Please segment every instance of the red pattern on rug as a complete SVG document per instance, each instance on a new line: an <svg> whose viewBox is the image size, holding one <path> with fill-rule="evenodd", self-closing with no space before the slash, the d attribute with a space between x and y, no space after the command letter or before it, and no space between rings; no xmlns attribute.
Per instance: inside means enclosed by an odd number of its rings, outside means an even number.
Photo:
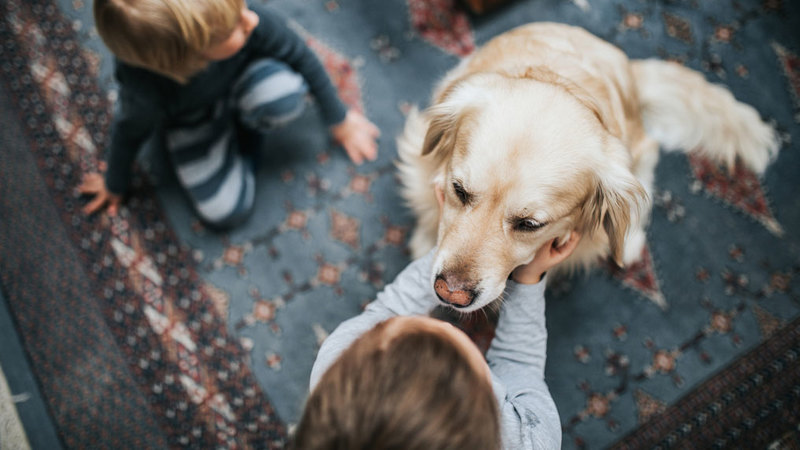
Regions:
<svg viewBox="0 0 800 450"><path fill-rule="evenodd" d="M661 307L665 307L666 301L661 289L655 270L651 253L648 245L644 245L642 251L640 260L621 269L617 267L613 263L609 263L610 270L615 277L625 286L632 289L643 296L654 302Z"/></svg>
<svg viewBox="0 0 800 450"><path fill-rule="evenodd" d="M800 107L800 58L796 55L777 43L773 43L773 47L778 57L780 63L788 82L796 107ZM800 121L800 114L798 114L795 119L796 121Z"/></svg>
<svg viewBox="0 0 800 450"><path fill-rule="evenodd" d="M467 15L460 7L456 5L455 0L408 0L408 7L413 28L422 36L424 40L438 47L447 52L457 56L466 56L476 50L472 30Z"/></svg>
<svg viewBox="0 0 800 450"><path fill-rule="evenodd" d="M329 47L308 32L297 25L293 23L293 28L300 36L304 38L307 44L316 54L322 63L337 90L340 97L347 106L363 113L364 110L358 74L352 62L342 55Z"/></svg>
<svg viewBox="0 0 800 450"><path fill-rule="evenodd" d="M700 183L700 187L712 196L718 199L751 217L762 224L774 235L779 236L783 234L783 229L774 217L758 177L750 170L746 168L738 160L732 173L707 158L694 154L688 154L688 158L693 176Z"/></svg>

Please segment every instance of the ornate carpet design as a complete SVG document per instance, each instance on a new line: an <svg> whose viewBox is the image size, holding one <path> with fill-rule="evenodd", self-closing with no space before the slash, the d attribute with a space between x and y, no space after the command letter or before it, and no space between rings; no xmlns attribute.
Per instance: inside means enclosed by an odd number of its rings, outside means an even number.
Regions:
<svg viewBox="0 0 800 450"><path fill-rule="evenodd" d="M66 447L152 448L165 446L242 447L282 444L286 433L245 364L243 351L229 338L221 317L225 308L208 295L191 263L190 253L166 225L150 190L131 199L131 207L118 217L84 218L73 189L83 172L97 167L97 147L105 144L110 105L94 81L96 75L66 20L55 6L45 1L3 5L3 20L0 24L4 78L18 109L25 147L12 145L4 149L2 185L3 208L2 261L2 284Z"/></svg>
<svg viewBox="0 0 800 450"><path fill-rule="evenodd" d="M640 421L645 424L612 447L622 449L653 448L675 448L689 446L697 448L721 448L731 446L743 448L765 448L774 443L780 448L791 448L780 443L784 439L798 436L797 420L800 413L800 319L777 332L774 336L698 387L691 393L668 408L642 391L634 392L640 406Z"/></svg>
<svg viewBox="0 0 800 450"><path fill-rule="evenodd" d="M698 156L663 153L656 174L655 204L642 261L622 271L609 268L563 281L548 291L548 383L562 418L564 448L684 447L688 441L702 447L759 447L797 443L800 240L800 198L797 194L800 68L800 4L778 0L703 2L684 0L659 2L519 0L487 16L471 17L454 1L358 0L270 1L268 5L284 14L320 57L347 104L366 113L382 130L380 159L357 168L348 163L343 151L331 144L314 109L283 130L273 132L258 178L257 205L252 219L242 227L222 235L203 228L157 156L145 153L134 192L117 218L82 216L75 188L82 174L97 167L108 141L108 126L116 91L110 72L111 62L93 28L90 1L0 0L0 104L4 114L0 160L0 285L63 444L67 447L162 448L166 447L279 448L287 445L288 431L299 418L318 344L342 321L354 315L409 262L405 244L414 222L397 194L394 140L411 105L425 106L433 85L458 59L492 37L519 24L541 19L581 25L638 58L655 56L680 61L730 89L775 124L785 141L778 159L761 179L739 166L732 173ZM460 323L484 349L493 337L491 316L476 315Z"/></svg>

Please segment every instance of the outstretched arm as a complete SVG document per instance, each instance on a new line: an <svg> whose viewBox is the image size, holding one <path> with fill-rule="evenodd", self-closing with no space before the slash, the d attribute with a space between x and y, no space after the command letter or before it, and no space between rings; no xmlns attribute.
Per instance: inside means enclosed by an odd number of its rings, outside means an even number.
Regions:
<svg viewBox="0 0 800 450"><path fill-rule="evenodd" d="M363 115L352 108L348 110L341 100L331 80L320 61L306 43L304 39L288 26L285 19L269 8L253 8L259 15L260 21L259 26L251 36L252 46L265 57L274 57L286 62L306 80L321 109L324 120L329 127L334 140L343 146L349 157L356 164L360 164L365 160L374 160L377 156L378 148L375 141L380 135L378 128Z"/></svg>
<svg viewBox="0 0 800 450"><path fill-rule="evenodd" d="M252 10L258 14L260 19L258 27L254 30L247 45L258 57L276 58L288 64L306 80L312 93L319 103L324 121L329 125L340 123L345 119L347 108L340 99L336 90L322 64L306 43L304 39L288 26L286 19L272 8L255 5L251 5Z"/></svg>
<svg viewBox="0 0 800 450"><path fill-rule="evenodd" d="M119 98L115 106L110 131L110 144L106 154L106 160L99 165L99 171L85 174L77 190L93 198L83 209L84 213L91 214L101 211L106 207L110 215L116 214L123 197L129 187L134 161L142 145L164 119L163 107L158 102L160 97L150 81L142 81L140 74L147 73L141 69L116 61L115 75L120 85Z"/></svg>
<svg viewBox="0 0 800 450"><path fill-rule="evenodd" d="M547 333L545 321L545 271L564 260L574 249L581 237L574 232L566 242L560 245L552 241L543 246L534 258L532 262L515 270L509 283L494 338L487 355L493 378L493 386L500 407L506 445L515 448L560 448L561 436L560 421L557 410L544 379L544 372L546 356Z"/></svg>

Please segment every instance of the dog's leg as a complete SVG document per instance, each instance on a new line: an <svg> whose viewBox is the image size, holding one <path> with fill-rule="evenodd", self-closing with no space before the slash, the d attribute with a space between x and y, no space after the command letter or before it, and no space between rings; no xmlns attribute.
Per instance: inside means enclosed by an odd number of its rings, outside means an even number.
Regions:
<svg viewBox="0 0 800 450"><path fill-rule="evenodd" d="M646 135L642 135L640 139L631 145L631 153L633 157L632 173L642 185L646 192L648 197L652 202L655 176L655 169L659 160L659 145L657 141Z"/></svg>
<svg viewBox="0 0 800 450"><path fill-rule="evenodd" d="M639 227L630 230L627 234L624 246L623 259L623 265L628 266L637 262L641 259L643 249L647 241L646 234L643 228Z"/></svg>
<svg viewBox="0 0 800 450"><path fill-rule="evenodd" d="M417 219L417 223L411 237L409 244L413 259L423 256L436 245L439 209L434 190L433 180L436 169L435 162L428 158L423 158L421 154L424 137L428 126L416 107L409 112L403 132L397 139L398 157L398 174L402 187L401 193L406 203L412 210Z"/></svg>
<svg viewBox="0 0 800 450"><path fill-rule="evenodd" d="M639 261L646 242L646 236L645 229L649 223L653 194L655 174L655 169L659 159L659 149L658 142L643 133L638 141L631 144L631 153L633 157L633 163L632 172L645 190L649 200L647 209L641 211L640 217L634 214L630 216L638 218L638 223L632 223L629 231L626 236L623 257L623 262L626 266Z"/></svg>

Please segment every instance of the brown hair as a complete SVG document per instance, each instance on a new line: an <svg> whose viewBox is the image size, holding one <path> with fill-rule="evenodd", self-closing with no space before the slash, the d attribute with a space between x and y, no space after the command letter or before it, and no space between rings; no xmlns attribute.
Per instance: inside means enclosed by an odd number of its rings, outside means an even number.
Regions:
<svg viewBox="0 0 800 450"><path fill-rule="evenodd" d="M391 319L378 325L354 342L324 374L307 401L304 413L296 431L294 447L303 450L407 449L411 450L466 449L487 450L500 448L500 429L497 403L489 379L477 370L464 353L449 337L429 328L411 326L392 334Z"/></svg>
<svg viewBox="0 0 800 450"><path fill-rule="evenodd" d="M97 30L109 50L121 60L131 65L145 68L169 77L179 82L185 82L187 78L205 67L209 63L202 56L202 52L227 38L240 19L245 0L95 0L93 12Z"/></svg>

